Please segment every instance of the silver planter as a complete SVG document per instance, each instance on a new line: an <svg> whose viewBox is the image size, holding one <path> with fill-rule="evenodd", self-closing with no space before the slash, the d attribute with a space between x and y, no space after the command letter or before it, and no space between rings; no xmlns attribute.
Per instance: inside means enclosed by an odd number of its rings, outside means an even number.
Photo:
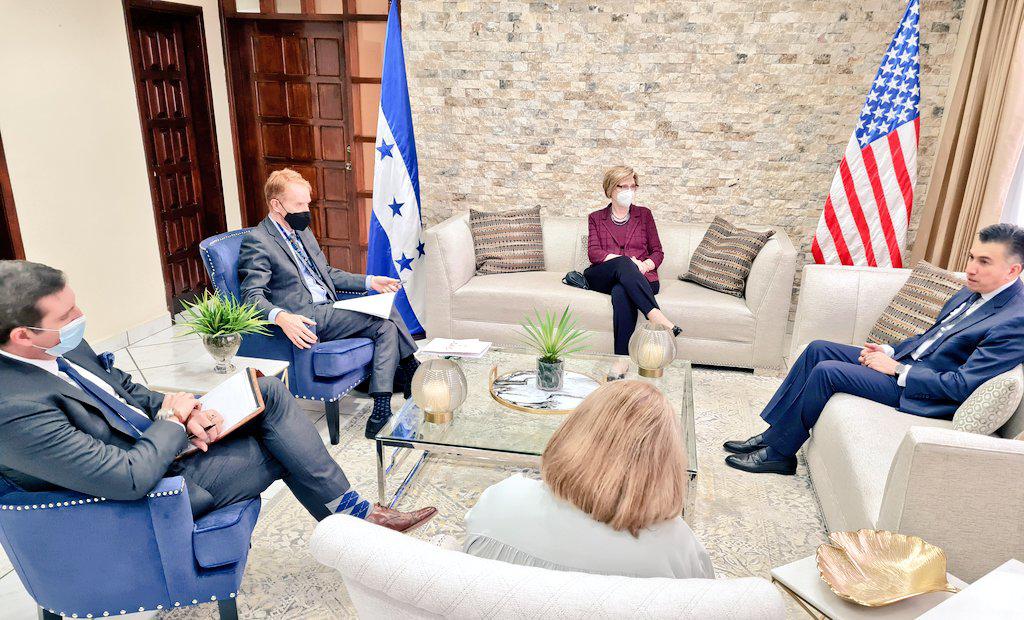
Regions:
<svg viewBox="0 0 1024 620"><path fill-rule="evenodd" d="M557 391L562 389L564 376L564 363L560 361L556 363L546 362L538 358L537 365L537 387L542 390L547 391Z"/></svg>
<svg viewBox="0 0 1024 620"><path fill-rule="evenodd" d="M242 336L239 334L228 334L226 335L203 335L202 338L204 346L217 363L214 368L215 372L219 374L227 374L236 370L235 366L231 363L231 359L235 356L242 342Z"/></svg>

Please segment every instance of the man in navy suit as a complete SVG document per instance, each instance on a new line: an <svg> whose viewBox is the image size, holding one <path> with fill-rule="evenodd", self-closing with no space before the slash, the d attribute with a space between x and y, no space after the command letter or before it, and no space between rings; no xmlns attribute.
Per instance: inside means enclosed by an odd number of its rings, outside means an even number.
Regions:
<svg viewBox="0 0 1024 620"><path fill-rule="evenodd" d="M971 250L967 270L967 286L948 300L930 330L894 345L867 344L863 348L824 341L814 341L805 349L761 415L771 428L744 441L726 441L723 448L735 454L726 457L728 466L754 473L795 474L797 454L833 393L843 392L895 407L900 411L919 416L950 419L959 405L983 382L1024 362L1024 286L1020 280L1024 255L1024 229L1007 223L983 228Z"/></svg>

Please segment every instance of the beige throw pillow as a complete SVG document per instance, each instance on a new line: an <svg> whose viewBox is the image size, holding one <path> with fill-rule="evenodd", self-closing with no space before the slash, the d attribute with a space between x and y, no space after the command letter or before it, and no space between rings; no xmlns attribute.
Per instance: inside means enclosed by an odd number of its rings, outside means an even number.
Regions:
<svg viewBox="0 0 1024 620"><path fill-rule="evenodd" d="M1019 407L1024 389L1024 371L1020 365L1010 370L994 377L985 382L974 391L954 413L953 429L987 435L995 432L1005 424Z"/></svg>
<svg viewBox="0 0 1024 620"><path fill-rule="evenodd" d="M949 299L967 283L949 271L936 267L924 261L920 261L915 266L909 278L878 319L869 334L867 341L880 344L893 344L923 333L932 327L942 308Z"/></svg>
<svg viewBox="0 0 1024 620"><path fill-rule="evenodd" d="M540 209L539 205L538 207L497 212L470 211L470 226L474 244L477 274L482 275L530 271L543 271L545 267Z"/></svg>
<svg viewBox="0 0 1024 620"><path fill-rule="evenodd" d="M720 217L716 217L690 259L690 265L687 274L678 276L680 280L689 280L707 288L738 297L743 297L747 278L754 260L763 247L773 235L774 231L759 232L738 228Z"/></svg>

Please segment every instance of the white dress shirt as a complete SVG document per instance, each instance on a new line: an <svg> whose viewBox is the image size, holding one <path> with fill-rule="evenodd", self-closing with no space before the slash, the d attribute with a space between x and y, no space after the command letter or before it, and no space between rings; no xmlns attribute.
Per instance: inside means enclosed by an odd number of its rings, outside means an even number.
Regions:
<svg viewBox="0 0 1024 620"><path fill-rule="evenodd" d="M922 343L912 352L911 358L917 362L930 348L934 343L942 337L956 324L961 320L972 314L993 298L1011 286L1015 280L1011 281L996 289L987 293L983 293L975 302L963 310L963 306L968 303L966 301L958 306L942 321L940 329L935 335ZM911 364L906 364L903 372L899 375L897 383L900 387L905 387ZM884 345L883 349L889 357L893 357L895 353L894 349L889 345Z"/></svg>
<svg viewBox="0 0 1024 620"><path fill-rule="evenodd" d="M72 378L59 370L56 359L39 359L25 358L0 349L0 354L15 360L30 364L58 377L78 389L83 389ZM94 384L142 416L149 418L147 414L121 397L110 384L89 371L65 358L68 363L87 380ZM176 420L168 420L179 425L184 429L184 425Z"/></svg>
<svg viewBox="0 0 1024 620"><path fill-rule="evenodd" d="M280 234L285 240L286 246L294 259L299 263L301 274L311 294L313 303L317 304L329 301L328 295L325 289L315 277L308 273L306 269L302 267L305 263L292 246L290 241L288 232L275 220L271 218ZM275 308L268 313L268 321L273 322L278 314L284 310L281 308ZM367 275L365 279L365 286L368 291L370 288L370 283L373 276ZM311 255L309 260L313 261Z"/></svg>

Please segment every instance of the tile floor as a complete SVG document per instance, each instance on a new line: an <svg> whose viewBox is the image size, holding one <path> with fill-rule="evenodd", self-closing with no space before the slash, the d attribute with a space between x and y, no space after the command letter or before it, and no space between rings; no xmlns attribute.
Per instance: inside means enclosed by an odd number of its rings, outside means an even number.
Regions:
<svg viewBox="0 0 1024 620"><path fill-rule="evenodd" d="M145 372L151 369L198 360L208 355L197 335L185 335L183 328L172 326L122 349L113 351L117 367L131 374L135 381L145 383ZM25 620L37 617L37 607L23 586L5 554L0 548L0 620ZM322 403L299 400L300 405L315 423L326 443L328 438ZM279 493L286 488L283 482L278 481L262 494L265 508L271 505L280 498ZM353 400L348 398L342 401L342 415L352 414ZM155 613L139 613L122 616L135 619L155 617ZM395 401L396 406L400 406L400 394Z"/></svg>

